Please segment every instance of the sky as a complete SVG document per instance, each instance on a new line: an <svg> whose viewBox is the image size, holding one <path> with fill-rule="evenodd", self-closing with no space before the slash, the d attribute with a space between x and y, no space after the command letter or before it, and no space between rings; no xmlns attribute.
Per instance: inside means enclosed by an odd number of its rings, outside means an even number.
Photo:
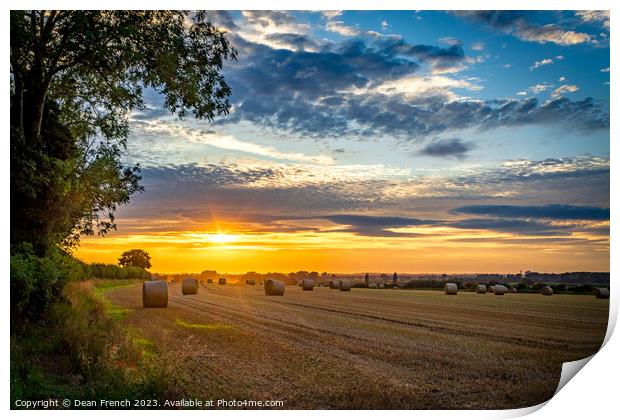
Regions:
<svg viewBox="0 0 620 420"><path fill-rule="evenodd" d="M225 63L223 73L232 90L230 113L212 122L178 118L163 109L163 96L153 90L144 91L147 108L132 113L125 164L141 164L144 190L116 213L118 230L104 237L83 238L75 254L83 260L114 263L125 249L140 248L150 253L155 272L199 272L208 268L230 273L283 271L450 273L609 271L609 108L610 88L609 11L273 11L213 12L209 15L238 51L238 60Z"/></svg>

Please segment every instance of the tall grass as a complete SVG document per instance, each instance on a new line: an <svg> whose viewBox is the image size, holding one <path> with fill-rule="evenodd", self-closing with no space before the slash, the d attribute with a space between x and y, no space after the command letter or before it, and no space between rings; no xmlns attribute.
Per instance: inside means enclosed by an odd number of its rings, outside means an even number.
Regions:
<svg viewBox="0 0 620 420"><path fill-rule="evenodd" d="M142 339L134 332L124 329L119 321L123 314L114 313L114 308L103 297L103 291L112 287L121 287L133 283L129 280L116 285L103 281L98 288L96 281L71 282L64 287L65 301L53 305L50 311L49 321L46 326L31 325L27 333L11 337L11 399L67 398L94 399L106 398L110 399L174 397L175 375L159 362L157 353L151 344Z"/></svg>

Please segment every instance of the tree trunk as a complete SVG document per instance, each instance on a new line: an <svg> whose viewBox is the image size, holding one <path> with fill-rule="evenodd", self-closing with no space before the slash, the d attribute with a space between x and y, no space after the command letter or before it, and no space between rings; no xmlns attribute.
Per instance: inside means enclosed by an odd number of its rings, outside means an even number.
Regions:
<svg viewBox="0 0 620 420"><path fill-rule="evenodd" d="M43 116L45 105L46 89L36 88L31 85L26 88L21 87L18 91L16 87L16 92L11 109L11 125L21 131L24 141L28 144L32 144L40 136Z"/></svg>

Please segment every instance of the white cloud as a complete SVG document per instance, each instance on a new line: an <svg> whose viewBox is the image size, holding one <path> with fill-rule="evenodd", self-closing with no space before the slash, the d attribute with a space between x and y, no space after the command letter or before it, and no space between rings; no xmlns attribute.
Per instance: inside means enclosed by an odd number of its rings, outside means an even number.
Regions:
<svg viewBox="0 0 620 420"><path fill-rule="evenodd" d="M600 22L605 29L610 30L610 10L584 10L582 11L577 11L575 14L584 22L591 23L596 22Z"/></svg>
<svg viewBox="0 0 620 420"><path fill-rule="evenodd" d="M343 36L357 36L360 32L358 29L347 25L341 21L337 21L331 20L327 22L325 29L331 32L337 33Z"/></svg>
<svg viewBox="0 0 620 420"><path fill-rule="evenodd" d="M244 20L237 31L238 35L247 40L256 43L266 45L272 48L295 50L290 44L277 39L271 36L275 34L285 34L308 35L311 29L310 24L297 22L291 14L285 11L243 11L242 14Z"/></svg>
<svg viewBox="0 0 620 420"><path fill-rule="evenodd" d="M517 30L517 36L523 40L544 43L550 42L560 45L566 46L590 42L593 38L588 34L571 31L567 31L556 25L549 24L540 27L536 26L526 26L522 27Z"/></svg>
<svg viewBox="0 0 620 420"><path fill-rule="evenodd" d="M566 77L562 76L557 80L560 82L562 82L566 80Z"/></svg>
<svg viewBox="0 0 620 420"><path fill-rule="evenodd" d="M551 97L555 98L561 96L566 93L571 93L575 92L579 90L579 87L575 85L562 85L556 89L551 93Z"/></svg>
<svg viewBox="0 0 620 420"><path fill-rule="evenodd" d="M426 76L410 75L398 79L387 81L377 86L370 88L357 89L351 92L360 94L372 92L387 95L403 95L410 100L431 95L436 95L443 96L452 101L466 98L456 94L452 89L463 89L471 91L478 91L483 89L483 87L474 83L474 80L455 79L441 75L432 75Z"/></svg>
<svg viewBox="0 0 620 420"><path fill-rule="evenodd" d="M438 41L444 44L452 46L457 45L461 45L461 41L459 39L452 37L441 37L443 38L439 38Z"/></svg>
<svg viewBox="0 0 620 420"><path fill-rule="evenodd" d="M471 45L471 49L475 51L483 51L485 48L485 44L481 42L477 42Z"/></svg>
<svg viewBox="0 0 620 420"><path fill-rule="evenodd" d="M341 10L333 10L329 11L322 11L321 13L325 18L329 19L333 19L337 17L342 15L343 11Z"/></svg>
<svg viewBox="0 0 620 420"><path fill-rule="evenodd" d="M530 87L528 90L532 93L534 94L538 94L546 91L554 87L554 85L552 84L544 83L540 83Z"/></svg>
<svg viewBox="0 0 620 420"><path fill-rule="evenodd" d="M310 155L299 152L286 152L280 151L272 147L258 144L237 139L231 135L191 128L165 121L160 120L140 121L140 131L147 133L160 134L225 150L241 152L278 160L283 160L321 165L327 165L336 163L332 156L323 154L315 155Z"/></svg>
<svg viewBox="0 0 620 420"><path fill-rule="evenodd" d="M381 26L382 30L387 30L389 27L389 23L385 20L384 20L381 22Z"/></svg>
<svg viewBox="0 0 620 420"><path fill-rule="evenodd" d="M546 58L539 61L536 61L531 67L530 65L530 70L533 70L538 68L544 66L552 64L556 61L560 61L564 59L565 57L561 55L559 55L553 58Z"/></svg>
<svg viewBox="0 0 620 420"><path fill-rule="evenodd" d="M609 73L610 71L610 67L605 67L607 68L603 68L599 71L605 73Z"/></svg>

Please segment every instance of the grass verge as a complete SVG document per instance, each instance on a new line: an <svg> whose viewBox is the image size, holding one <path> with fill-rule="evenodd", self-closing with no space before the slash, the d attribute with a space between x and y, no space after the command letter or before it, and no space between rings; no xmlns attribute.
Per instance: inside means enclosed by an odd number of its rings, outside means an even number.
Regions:
<svg viewBox="0 0 620 420"><path fill-rule="evenodd" d="M122 327L120 321L129 310L119 308L106 299L104 293L112 288L132 286L136 280L97 280L68 283L64 289L64 302L54 304L45 319L28 327L23 333L11 336L11 403L13 407L16 400L33 400L53 398L64 399L106 399L117 400L139 398L174 398L177 379L159 360L157 350L152 342L140 337L139 333Z"/></svg>

